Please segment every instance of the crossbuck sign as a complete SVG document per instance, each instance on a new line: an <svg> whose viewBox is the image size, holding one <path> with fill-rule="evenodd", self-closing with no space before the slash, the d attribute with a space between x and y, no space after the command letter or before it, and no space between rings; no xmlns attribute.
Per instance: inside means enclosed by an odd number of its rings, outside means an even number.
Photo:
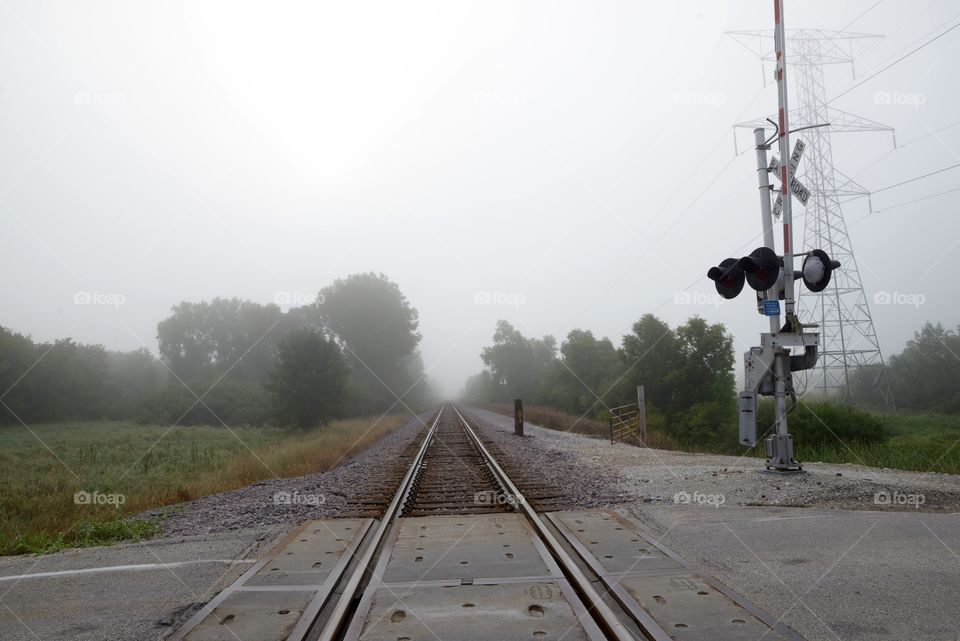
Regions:
<svg viewBox="0 0 960 641"><path fill-rule="evenodd" d="M798 139L795 144L794 149L790 158L790 174L791 176L790 187L792 193L802 205L806 206L811 192L795 177L795 173L806 146L802 141ZM773 208L773 214L778 220L782 213L783 201L782 192L779 192ZM772 157L768 170L779 178L780 176L780 163L776 157Z"/></svg>

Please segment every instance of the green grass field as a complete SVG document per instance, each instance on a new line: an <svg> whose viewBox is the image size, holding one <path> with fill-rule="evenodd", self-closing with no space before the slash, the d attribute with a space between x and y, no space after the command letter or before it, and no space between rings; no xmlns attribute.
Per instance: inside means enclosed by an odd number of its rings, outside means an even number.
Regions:
<svg viewBox="0 0 960 641"><path fill-rule="evenodd" d="M851 463L915 471L960 474L960 416L931 414L877 412L891 436L887 442L869 445L836 443L826 447L808 448L798 443L797 454L801 460L822 462Z"/></svg>
<svg viewBox="0 0 960 641"><path fill-rule="evenodd" d="M265 478L296 476L331 469L348 454L362 450L407 420L401 416L388 416L375 424L375 419L340 420L308 432L289 432L274 428L233 428L232 432L222 427L186 427L148 426L124 422L66 423L0 427L0 555L50 551L66 547L95 545L150 536L158 524L128 518L142 511L240 487ZM97 493L98 502L76 503L76 493Z"/></svg>

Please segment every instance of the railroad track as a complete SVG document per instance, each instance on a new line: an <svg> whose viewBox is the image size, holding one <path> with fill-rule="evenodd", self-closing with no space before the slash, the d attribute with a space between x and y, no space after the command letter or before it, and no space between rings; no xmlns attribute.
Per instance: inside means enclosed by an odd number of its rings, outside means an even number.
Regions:
<svg viewBox="0 0 960 641"><path fill-rule="evenodd" d="M441 411L436 420L436 424L419 467L413 479L408 496L402 507L401 515L405 517L432 516L454 514L486 514L510 511L514 508L508 501L481 451L465 430L458 416L449 411Z"/></svg>
<svg viewBox="0 0 960 641"><path fill-rule="evenodd" d="M532 507L527 504L521 492L493 458L459 411L452 404L443 404L412 463L352 574L348 577L342 594L315 638L319 641L335 641L341 637L360 598L361 587L365 577L376 564L388 532L403 515L438 515L471 513L517 509L523 511L544 543L585 596L592 612L610 638L619 641L634 641L635 636L629 632L550 532ZM498 499L491 502L479 500L479 496L492 496Z"/></svg>
<svg viewBox="0 0 960 641"><path fill-rule="evenodd" d="M356 499L346 508L352 519L307 522L198 613L170 641L216 639L310 641L356 641L425 638L560 638L671 641L756 638L759 631L769 641L803 641L801 637L711 578L701 574L611 512L549 512L560 498L556 489L541 483L535 471L517 470L490 441L485 441L455 405L446 402L432 419L423 439L403 449L393 470L377 470L381 488ZM419 605L396 607L403 595L424 587ZM459 612L476 627L466 634L454 612ZM421 619L433 616L437 628L444 626L439 634ZM520 626L493 632L486 627L499 624ZM248 619L242 631L232 629L243 615ZM554 628L539 621L549 612ZM475 618L485 607L492 618ZM444 598L457 602L441 608ZM621 558L626 567L612 566Z"/></svg>
<svg viewBox="0 0 960 641"><path fill-rule="evenodd" d="M436 431L426 453L425 458L413 481L414 495L403 504L402 516L427 516L443 514L477 514L513 511L485 462L484 458L461 426L461 419L452 412L439 412L431 417L430 424L439 417ZM337 514L338 518L369 518L381 519L422 444L422 440L414 440L404 446L389 469L369 470L368 475L374 489L350 495L347 503ZM492 439L474 431L479 441L521 489L526 500L539 512L559 509L568 500L560 488L544 481L537 470L525 470L512 464Z"/></svg>

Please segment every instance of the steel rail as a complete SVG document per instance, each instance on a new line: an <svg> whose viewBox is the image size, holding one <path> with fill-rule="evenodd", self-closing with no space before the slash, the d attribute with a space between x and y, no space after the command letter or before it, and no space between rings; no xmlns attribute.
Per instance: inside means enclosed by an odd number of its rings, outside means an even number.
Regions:
<svg viewBox="0 0 960 641"><path fill-rule="evenodd" d="M422 463L429 445L433 438L440 419L446 406L445 402L440 409L390 504L384 513L372 538L362 554L354 571L347 583L333 610L327 619L316 641L334 641L347 616L350 605L356 596L360 585L384 538L396 520L401 506L406 500L414 478Z"/></svg>
<svg viewBox="0 0 960 641"><path fill-rule="evenodd" d="M586 607L594 616L610 637L619 641L636 641L636 637L628 630L592 585L588 577L582 572L573 559L563 548L533 508L524 500L521 492L492 456L456 407L451 403L452 408L460 420L465 431L482 454L486 462L505 490L514 497L516 508L522 512L555 559L565 575L584 599Z"/></svg>

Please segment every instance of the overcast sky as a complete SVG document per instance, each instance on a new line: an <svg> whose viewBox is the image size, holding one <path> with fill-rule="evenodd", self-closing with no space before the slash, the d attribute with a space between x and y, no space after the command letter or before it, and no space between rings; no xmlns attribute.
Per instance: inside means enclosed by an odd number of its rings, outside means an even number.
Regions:
<svg viewBox="0 0 960 641"><path fill-rule="evenodd" d="M352 2L30 2L0 3L0 324L46 341L65 336L119 350L156 346L156 325L177 302L236 296L266 303L304 300L335 278L363 270L387 273L420 311L423 355L431 379L449 395L482 366L478 355L502 317L528 335L563 335L578 326L618 340L645 311L677 324L694 314L726 323L742 352L767 328L748 295L718 304L706 268L739 250L759 233L755 162L748 131L740 131L740 156L734 157L733 124L775 112L776 94L758 59L723 31L772 28L772 2L394 2L379 4ZM899 150L886 133L834 135L834 160L841 171L873 190L960 162L960 125L929 135L958 121L958 29L839 98L834 106L895 127ZM960 220L952 193L866 216L866 198L846 204L844 211L883 350L895 354L924 320L960 323L955 277L960 263ZM854 72L861 79L960 20L953 0L886 1L859 17L875 0L818 2L788 2L787 28L849 29L886 36L861 47ZM957 187L958 169L875 194L872 208L880 210ZM855 83L850 65L837 65L827 72L827 95L837 95ZM884 305L873 298L883 292L900 294Z"/></svg>

